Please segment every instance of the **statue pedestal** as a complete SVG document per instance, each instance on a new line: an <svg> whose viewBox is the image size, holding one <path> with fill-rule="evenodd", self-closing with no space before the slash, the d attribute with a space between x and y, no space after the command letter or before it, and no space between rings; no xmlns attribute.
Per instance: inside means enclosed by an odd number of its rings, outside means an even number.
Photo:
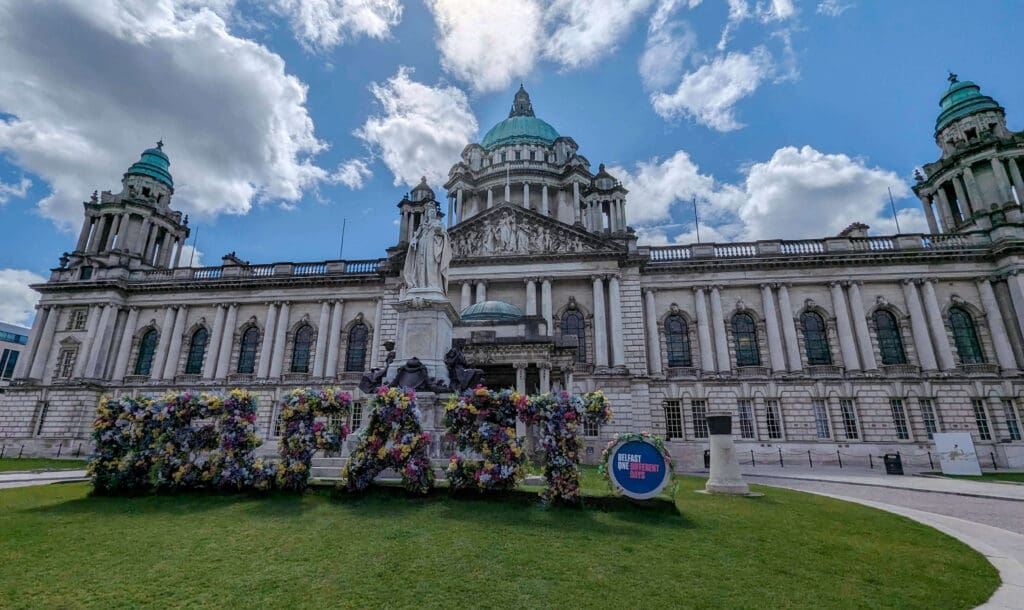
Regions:
<svg viewBox="0 0 1024 610"><path fill-rule="evenodd" d="M705 488L706 493L736 495L761 495L751 493L747 485L742 478L732 436L732 414L715 413L707 415L710 445L710 473Z"/></svg>
<svg viewBox="0 0 1024 610"><path fill-rule="evenodd" d="M450 381L444 358L452 343L452 327L460 319L455 309L439 290L423 289L415 289L409 291L403 299L392 306L398 311L396 342L396 357L387 371L386 379L389 384L394 381L398 368L405 365L410 358L417 358L427 368L430 376L446 383Z"/></svg>

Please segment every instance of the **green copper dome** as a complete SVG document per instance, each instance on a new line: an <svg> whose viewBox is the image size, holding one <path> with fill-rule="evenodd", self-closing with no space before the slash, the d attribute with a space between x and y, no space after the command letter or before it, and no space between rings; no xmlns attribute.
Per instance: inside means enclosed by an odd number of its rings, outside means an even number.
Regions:
<svg viewBox="0 0 1024 610"><path fill-rule="evenodd" d="M519 320L523 315L522 311L517 307L508 303L499 301L485 301L468 306L462 310L460 316L463 321L512 321Z"/></svg>
<svg viewBox="0 0 1024 610"><path fill-rule="evenodd" d="M169 170L170 161L167 156L162 150L163 142L158 142L156 148L145 149L142 154L140 160L132 165L125 174L128 175L144 175L155 179L173 188L173 180Z"/></svg>
<svg viewBox="0 0 1024 610"><path fill-rule="evenodd" d="M481 143L483 148L488 149L501 145L526 142L550 145L559 137L558 133L551 125L535 116L529 96L522 85L516 95L508 118L498 123L486 133Z"/></svg>
<svg viewBox="0 0 1024 610"><path fill-rule="evenodd" d="M935 132L940 131L954 121L969 115L988 110L1003 110L991 97L980 94L980 87L971 81L958 81L956 74L949 74L950 85L940 102L941 111L936 121Z"/></svg>

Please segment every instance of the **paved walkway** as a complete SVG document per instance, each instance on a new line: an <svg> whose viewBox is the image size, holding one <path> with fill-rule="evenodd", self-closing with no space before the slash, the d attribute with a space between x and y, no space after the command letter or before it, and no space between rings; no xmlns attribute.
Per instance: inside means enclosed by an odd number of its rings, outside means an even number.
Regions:
<svg viewBox="0 0 1024 610"><path fill-rule="evenodd" d="M984 555L998 569L1003 584L981 609L1024 609L1024 490L1024 486L925 477L876 475L860 473L839 474L835 473L795 471L769 473L759 467L757 475L745 474L750 482L794 489L858 503L908 517L955 537Z"/></svg>
<svg viewBox="0 0 1024 610"><path fill-rule="evenodd" d="M80 470L38 471L5 472L0 474L0 489L22 487L36 485L42 485L60 482L88 481L85 469Z"/></svg>

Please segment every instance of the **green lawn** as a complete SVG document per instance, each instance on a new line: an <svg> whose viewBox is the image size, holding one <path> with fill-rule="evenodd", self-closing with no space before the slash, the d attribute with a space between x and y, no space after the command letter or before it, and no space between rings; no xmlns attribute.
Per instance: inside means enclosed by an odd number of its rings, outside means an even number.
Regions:
<svg viewBox="0 0 1024 610"><path fill-rule="evenodd" d="M50 470L83 469L87 467L87 461L81 460L72 460L41 458L0 458L0 472L22 471L33 470Z"/></svg>
<svg viewBox="0 0 1024 610"><path fill-rule="evenodd" d="M971 480L988 482L991 481L1006 481L1020 483L1024 483L1024 473L1018 472L985 472L980 477L963 475L941 475L950 478L954 478L966 480Z"/></svg>
<svg viewBox="0 0 1024 610"><path fill-rule="evenodd" d="M697 495L703 479L683 477L675 508L667 498L645 507L619 498L593 497L585 510L538 508L535 493L517 492L500 499L450 498L442 490L425 499L412 499L396 488L379 489L359 498L337 497L325 489L299 497L228 497L193 495L128 499L89 497L87 483L0 490L0 608L257 607L294 608L305 607L512 607L935 608L970 608L985 601L1000 583L995 569L979 555L953 539L911 521L865 507L792 491L758 487L768 495L758 499ZM593 472L587 472L587 490L601 494L605 489Z"/></svg>

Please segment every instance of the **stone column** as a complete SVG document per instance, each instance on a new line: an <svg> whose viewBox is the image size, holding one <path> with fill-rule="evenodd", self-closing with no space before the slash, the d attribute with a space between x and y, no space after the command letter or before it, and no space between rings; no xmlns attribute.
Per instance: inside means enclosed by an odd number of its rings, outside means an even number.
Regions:
<svg viewBox="0 0 1024 610"><path fill-rule="evenodd" d="M175 321L176 306L166 306L164 309L164 316L160 329L160 333L151 368L150 379L156 381L163 379L163 371L166 360L170 339L173 332L173 325Z"/></svg>
<svg viewBox="0 0 1024 610"><path fill-rule="evenodd" d="M1003 371L1016 371L1017 365L1008 338L1007 330L1003 319L989 278L977 278L977 282L982 302L996 354L998 364Z"/></svg>
<svg viewBox="0 0 1024 610"><path fill-rule="evenodd" d="M1013 201L1013 196L1011 190L1010 180L1002 161L999 157L992 157L991 163L996 180L999 194L1001 198L1001 203Z"/></svg>
<svg viewBox="0 0 1024 610"><path fill-rule="evenodd" d="M41 381L45 373L45 367L48 361L53 342L60 311L56 306L48 306L46 317L34 356L31 363L28 378Z"/></svg>
<svg viewBox="0 0 1024 610"><path fill-rule="evenodd" d="M92 216L86 216L83 223L75 250L77 252L82 252L86 250L88 246L89 238L92 232L92 228L96 218Z"/></svg>
<svg viewBox="0 0 1024 610"><path fill-rule="evenodd" d="M486 282L482 281L478 281L476 285L476 303L481 303L486 301Z"/></svg>
<svg viewBox="0 0 1024 610"><path fill-rule="evenodd" d="M224 315L223 330L219 346L216 370L216 380L222 380L227 377L233 350L235 330L237 322L237 315L238 305L232 302L227 308L226 314Z"/></svg>
<svg viewBox="0 0 1024 610"><path fill-rule="evenodd" d="M464 209L463 188L458 188L456 195L456 210L457 222L460 223L464 220Z"/></svg>
<svg viewBox="0 0 1024 610"><path fill-rule="evenodd" d="M573 215L578 218L580 206L580 188L578 182L574 181L573 184L573 206L575 211Z"/></svg>
<svg viewBox="0 0 1024 610"><path fill-rule="evenodd" d="M939 368L943 370L951 370L957 367L954 359L943 319L934 288L935 278L929 278L921 283L924 296L924 306L929 325L932 342L938 361Z"/></svg>
<svg viewBox="0 0 1024 610"><path fill-rule="evenodd" d="M464 281L461 286L461 293L460 312L470 305L472 304L472 284L468 281Z"/></svg>
<svg viewBox="0 0 1024 610"><path fill-rule="evenodd" d="M1007 275L1006 280L1015 316L1018 322L1018 326L1024 333L1024 277L1019 270L1012 270Z"/></svg>
<svg viewBox="0 0 1024 610"><path fill-rule="evenodd" d="M697 319L698 343L698 349L700 356L702 370L706 373L715 373L714 354L709 327L706 295L704 287L694 287L696 315Z"/></svg>
<svg viewBox="0 0 1024 610"><path fill-rule="evenodd" d="M176 248L173 263L173 268L178 268L180 265L180 261L184 244L184 237L180 237L182 238L177 239L175 243Z"/></svg>
<svg viewBox="0 0 1024 610"><path fill-rule="evenodd" d="M787 284L779 284L778 289L778 294L780 309L780 314L789 368L791 372L802 371L802 362L794 319L794 313Z"/></svg>
<svg viewBox="0 0 1024 610"><path fill-rule="evenodd" d="M504 202L511 202L511 184L510 180L507 180L504 189Z"/></svg>
<svg viewBox="0 0 1024 610"><path fill-rule="evenodd" d="M340 336L343 312L344 308L344 301L340 299L334 302L332 309L326 363L324 374L325 378L333 378L337 376L339 352Z"/></svg>
<svg viewBox="0 0 1024 610"><path fill-rule="evenodd" d="M134 335L137 327L139 311L139 307L130 307L122 334L122 338L119 346L112 378L113 382L122 382L126 373L132 347Z"/></svg>
<svg viewBox="0 0 1024 610"><path fill-rule="evenodd" d="M861 365L858 359L857 350L851 322L849 309L847 305L845 292L840 282L831 282L830 285L832 301L837 323L840 349L846 371L861 371Z"/></svg>
<svg viewBox="0 0 1024 610"><path fill-rule="evenodd" d="M489 209L493 207L493 192L492 188L489 187L487 190L487 204L486 202L487 209Z"/></svg>
<svg viewBox="0 0 1024 610"><path fill-rule="evenodd" d="M92 346L96 339L101 313L101 305L92 305L89 309L86 335L82 344L80 347L73 371L73 378L83 377L85 373L90 355Z"/></svg>
<svg viewBox="0 0 1024 610"><path fill-rule="evenodd" d="M536 280L533 278L529 278L525 280L526 288L525 312L527 316L537 316L536 284Z"/></svg>
<svg viewBox="0 0 1024 610"><path fill-rule="evenodd" d="M168 354L163 373L163 379L172 381L177 370L182 344L182 336L185 331L185 327L188 310L187 306L182 305L177 308L177 314L170 339Z"/></svg>
<svg viewBox="0 0 1024 610"><path fill-rule="evenodd" d="M928 328L918 293L912 279L904 279L902 283L904 295L911 320L911 329L920 365L923 370L936 370L936 360Z"/></svg>
<svg viewBox="0 0 1024 610"><path fill-rule="evenodd" d="M106 242L103 249L110 251L113 248L115 237L117 233L120 221L120 215L111 215L110 228Z"/></svg>
<svg viewBox="0 0 1024 610"><path fill-rule="evenodd" d="M969 219L973 216L972 202L967 197L964 189L961 184L963 179L961 175L953 176L952 182L962 216Z"/></svg>
<svg viewBox="0 0 1024 610"><path fill-rule="evenodd" d="M931 196L922 194L918 196L922 204L926 219L928 224L930 234L939 234L939 229L936 220Z"/></svg>
<svg viewBox="0 0 1024 610"><path fill-rule="evenodd" d="M1007 159L1014 190L1016 191L1018 203L1024 205L1024 179L1018 166L1017 158L1011 157Z"/></svg>
<svg viewBox="0 0 1024 610"><path fill-rule="evenodd" d="M523 207L529 210L530 204L530 187L529 183L524 181L523 186Z"/></svg>
<svg viewBox="0 0 1024 610"><path fill-rule="evenodd" d="M549 217L550 213L548 195L548 186L544 184L541 190L541 213L545 215Z"/></svg>
<svg viewBox="0 0 1024 610"><path fill-rule="evenodd" d="M720 373L728 373L731 369L729 354L727 337L721 300L721 287L717 286L712 286L710 292L710 313L711 327L714 339L717 368Z"/></svg>
<svg viewBox="0 0 1024 610"><path fill-rule="evenodd" d="M622 320L621 295L619 277L616 275L611 275L609 279L609 303L611 328L612 366L617 367L625 367L624 346L624 332Z"/></svg>
<svg viewBox="0 0 1024 610"><path fill-rule="evenodd" d="M541 289L541 310L547 325L547 336L553 335L553 319L552 296L551 292L552 286L552 282L551 278L542 278Z"/></svg>
<svg viewBox="0 0 1024 610"><path fill-rule="evenodd" d="M35 307L36 313L29 335L29 341L25 349L20 355L15 367L13 375L13 379L21 379L27 377L26 372L31 370L31 362L35 355L38 345L40 336L50 309L50 306L41 306L37 304Z"/></svg>
<svg viewBox="0 0 1024 610"><path fill-rule="evenodd" d="M605 310L604 281L601 276L596 276L592 278L594 303L593 308L593 317L595 353L595 366L600 367L608 367L607 327Z"/></svg>
<svg viewBox="0 0 1024 610"><path fill-rule="evenodd" d="M329 301L321 301L321 309L318 323L317 336L315 346L315 352L313 376L319 379L324 377L324 373L326 361L326 356L325 352L327 343L327 338L330 332L329 326L330 306Z"/></svg>
<svg viewBox="0 0 1024 610"><path fill-rule="evenodd" d="M278 380L281 376L284 364L284 358L285 346L289 322L289 315L290 307L289 302L285 301L280 304L278 319L275 330L274 343L272 354L270 369L270 378Z"/></svg>
<svg viewBox="0 0 1024 610"><path fill-rule="evenodd" d="M663 373L661 354L660 350L661 344L657 323L657 316L654 289L644 289L646 338L648 350L648 367L650 375L659 375Z"/></svg>
<svg viewBox="0 0 1024 610"><path fill-rule="evenodd" d="M539 375L539 393L550 393L551 389L550 377L551 365L549 362L538 363Z"/></svg>
<svg viewBox="0 0 1024 610"><path fill-rule="evenodd" d="M963 174L965 179L964 183L966 188L969 199L980 209L985 209L985 203L977 184L976 179L970 166L964 168Z"/></svg>
<svg viewBox="0 0 1024 610"><path fill-rule="evenodd" d="M785 372L787 370L779 325L779 321L772 289L770 284L760 284L763 304L771 367L773 371Z"/></svg>
<svg viewBox="0 0 1024 610"><path fill-rule="evenodd" d="M92 229L86 248L86 252L91 253L95 253L101 248L100 239L105 220L105 217L97 215L93 218Z"/></svg>
<svg viewBox="0 0 1024 610"><path fill-rule="evenodd" d="M939 214L942 221L943 231L947 233L951 233L955 230L956 224L954 221L948 199L942 185L939 185L936 191L939 203Z"/></svg>
<svg viewBox="0 0 1024 610"><path fill-rule="evenodd" d="M219 357L220 345L223 338L223 332L226 313L225 306L217 303L212 330L203 368L203 378L208 380L215 378Z"/></svg>
<svg viewBox="0 0 1024 610"><path fill-rule="evenodd" d="M526 394L526 371L528 364L524 362L516 362L513 364L516 374L516 391L522 394Z"/></svg>
<svg viewBox="0 0 1024 610"><path fill-rule="evenodd" d="M447 225L449 228L453 225L454 211L454 203L452 198L448 196L447 201Z"/></svg>
<svg viewBox="0 0 1024 610"><path fill-rule="evenodd" d="M381 329L383 310L383 298L376 299L374 322L371 349L371 369L379 362L381 343Z"/></svg>
<svg viewBox="0 0 1024 610"><path fill-rule="evenodd" d="M876 370L877 366L866 318L866 313L860 287L860 282L850 281L849 286L850 313L852 318L862 364L865 370Z"/></svg>
<svg viewBox="0 0 1024 610"><path fill-rule="evenodd" d="M265 320L264 329L257 370L257 379L268 379L270 366L273 343L273 337L275 333L278 302L270 302L268 306Z"/></svg>

